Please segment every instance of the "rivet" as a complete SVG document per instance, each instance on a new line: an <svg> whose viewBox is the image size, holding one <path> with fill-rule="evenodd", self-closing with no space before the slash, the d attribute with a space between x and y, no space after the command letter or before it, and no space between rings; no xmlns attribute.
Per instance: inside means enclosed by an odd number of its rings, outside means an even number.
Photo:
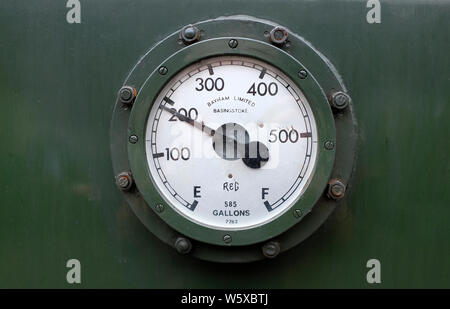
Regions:
<svg viewBox="0 0 450 309"><path fill-rule="evenodd" d="M300 70L298 74L299 78L304 79L306 79L308 75L307 71L303 69L301 70Z"/></svg>
<svg viewBox="0 0 450 309"><path fill-rule="evenodd" d="M129 138L129 142L133 144L136 144L138 141L138 137L135 135L131 135Z"/></svg>
<svg viewBox="0 0 450 309"><path fill-rule="evenodd" d="M223 236L223 241L228 244L232 242L232 237L229 235L227 234Z"/></svg>
<svg viewBox="0 0 450 309"><path fill-rule="evenodd" d="M165 75L169 72L168 71L167 67L163 66L161 66L158 70L158 71L161 75Z"/></svg>
<svg viewBox="0 0 450 309"><path fill-rule="evenodd" d="M231 39L228 44L230 48L235 49L238 45L238 41L235 39Z"/></svg>
<svg viewBox="0 0 450 309"><path fill-rule="evenodd" d="M299 209L295 209L293 213L294 217L297 218L297 219L302 217L302 215L303 215L301 210Z"/></svg>
<svg viewBox="0 0 450 309"><path fill-rule="evenodd" d="M334 142L329 140L325 142L324 145L325 149L328 150L333 150L334 148Z"/></svg>

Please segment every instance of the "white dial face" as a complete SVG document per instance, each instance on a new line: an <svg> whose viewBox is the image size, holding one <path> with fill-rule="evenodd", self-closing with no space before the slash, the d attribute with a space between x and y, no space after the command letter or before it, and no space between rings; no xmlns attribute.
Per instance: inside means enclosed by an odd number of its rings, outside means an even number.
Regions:
<svg viewBox="0 0 450 309"><path fill-rule="evenodd" d="M223 230L244 230L265 224L275 219L290 208L306 190L315 169L317 158L317 129L313 113L304 95L292 80L275 67L254 58L224 56L207 59L186 68L172 78L156 99L149 114L146 132L146 153L151 179L170 206L183 216L200 225Z"/></svg>

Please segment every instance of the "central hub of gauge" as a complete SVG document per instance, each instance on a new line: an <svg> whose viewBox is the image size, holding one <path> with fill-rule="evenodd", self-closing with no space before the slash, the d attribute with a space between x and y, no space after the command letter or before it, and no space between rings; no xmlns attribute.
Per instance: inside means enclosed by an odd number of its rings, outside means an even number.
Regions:
<svg viewBox="0 0 450 309"><path fill-rule="evenodd" d="M220 56L206 59L184 68L169 81L154 101L148 117L145 138L148 169L153 182L164 199L176 212L198 225L221 230L247 230L273 221L291 207L305 192L316 166L318 150L318 139L316 121L306 97L293 81L278 69L267 63L249 57L237 56Z"/></svg>
<svg viewBox="0 0 450 309"><path fill-rule="evenodd" d="M248 133L246 129L240 125L233 123L228 123L219 127L214 133L212 141L212 145L214 149L218 156L226 160L238 160L245 157L246 145L250 144L250 138Z"/></svg>
<svg viewBox="0 0 450 309"><path fill-rule="evenodd" d="M213 148L220 157L226 160L235 160L242 159L242 162L247 166L251 168L261 168L269 159L269 154L267 146L266 146L260 142L252 141L251 143L247 130L243 127L235 123L229 123L223 125L213 132Z"/></svg>

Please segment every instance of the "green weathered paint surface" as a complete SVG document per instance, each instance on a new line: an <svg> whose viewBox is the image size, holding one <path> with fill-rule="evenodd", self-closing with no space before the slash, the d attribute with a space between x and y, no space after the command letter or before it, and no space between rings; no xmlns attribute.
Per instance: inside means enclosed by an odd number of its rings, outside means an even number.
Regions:
<svg viewBox="0 0 450 309"><path fill-rule="evenodd" d="M161 288L269 287L288 288L321 287L373 287L366 283L366 260L378 258L382 266L382 287L450 287L450 166L449 162L450 102L450 1L436 0L382 1L382 24L371 25L366 22L366 1L321 0L313 1L248 0L244 1L154 1L82 0L82 24L67 24L65 1L2 0L0 6L0 85L1 101L0 124L0 287L74 287L66 283L66 260L78 258L82 265L82 287L138 287ZM302 244L273 260L243 265L219 265L181 256L150 233L133 214L114 184L109 144L109 127L117 91L138 59L154 44L186 24L217 17L237 14L252 15L282 24L305 38L330 59L342 76L353 100L359 133L358 158L348 197L322 228Z"/></svg>

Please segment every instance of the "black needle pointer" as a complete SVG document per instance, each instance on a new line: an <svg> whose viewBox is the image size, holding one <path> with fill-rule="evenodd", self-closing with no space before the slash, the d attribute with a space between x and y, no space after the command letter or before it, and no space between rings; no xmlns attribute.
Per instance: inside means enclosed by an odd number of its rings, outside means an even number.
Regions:
<svg viewBox="0 0 450 309"><path fill-rule="evenodd" d="M260 142L252 142L242 143L234 137L219 133L225 138L243 146L238 149L245 149L242 159L245 165L249 167L254 169L261 168L269 159L269 151L266 145ZM215 130L204 124L204 121L200 122L195 120L176 111L176 109L167 107L161 104L161 108L175 116L181 121L185 122L201 130L207 134L212 137L216 134Z"/></svg>

